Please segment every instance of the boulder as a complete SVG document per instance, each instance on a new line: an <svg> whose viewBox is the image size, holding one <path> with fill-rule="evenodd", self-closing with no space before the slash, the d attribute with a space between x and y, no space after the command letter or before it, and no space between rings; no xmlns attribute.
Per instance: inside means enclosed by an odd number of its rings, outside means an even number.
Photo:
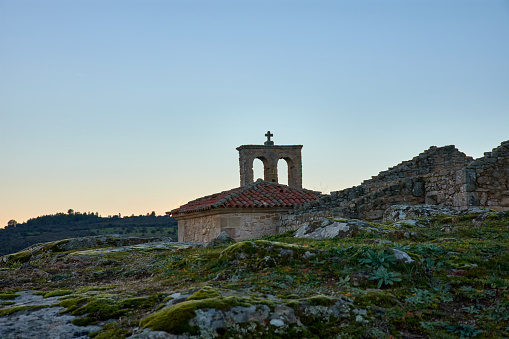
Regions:
<svg viewBox="0 0 509 339"><path fill-rule="evenodd" d="M432 205L393 205L384 212L383 219L384 222L391 221L395 221L413 219L417 218L430 217L445 214L449 215L453 215L458 212L447 207Z"/></svg>
<svg viewBox="0 0 509 339"><path fill-rule="evenodd" d="M227 245L234 244L235 242L235 240L229 235L225 232L223 231L217 236L208 243L207 246L208 247L223 245Z"/></svg>
<svg viewBox="0 0 509 339"><path fill-rule="evenodd" d="M426 218L441 215L455 215L478 214L492 212L488 209L480 207L473 207L461 210L457 210L442 206L432 205L393 205L384 212L383 218L383 222L404 220L412 222L416 222L412 219L421 218Z"/></svg>
<svg viewBox="0 0 509 339"><path fill-rule="evenodd" d="M322 222L316 221L310 222L304 225L296 231L295 230L294 236L298 238L306 238L319 240L323 239L352 237L362 232L384 234L392 232L364 221L353 219L324 219Z"/></svg>
<svg viewBox="0 0 509 339"><path fill-rule="evenodd" d="M307 247L285 243L275 242L264 240L257 240L253 241L247 241L239 242L226 248L221 254L220 258L228 261L231 267L237 267L241 269L258 270L264 268L287 264L292 260L303 261L307 260L316 256L311 249Z"/></svg>
<svg viewBox="0 0 509 339"><path fill-rule="evenodd" d="M302 333L304 338L308 336L306 332L310 325L329 326L336 326L343 321L347 322L353 320L353 314L366 313L364 309L357 309L352 305L352 301L342 296L334 297L318 295L307 298L295 299L289 302L276 297L270 298L261 298L255 295L245 296L218 297L196 300L188 300L178 304L163 308L149 315L140 322L140 328L129 338L209 338L222 337L227 333L236 338L245 337L251 338L274 337L275 333L287 338L292 333Z"/></svg>
<svg viewBox="0 0 509 339"><path fill-rule="evenodd" d="M393 251L395 256L397 260L400 260L404 262L405 263L410 263L414 261L408 254L409 253L404 252L404 251L393 248Z"/></svg>

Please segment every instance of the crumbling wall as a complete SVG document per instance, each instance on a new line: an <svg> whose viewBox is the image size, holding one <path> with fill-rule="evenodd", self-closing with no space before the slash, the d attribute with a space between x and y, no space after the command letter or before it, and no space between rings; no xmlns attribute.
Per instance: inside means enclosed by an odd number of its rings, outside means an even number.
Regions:
<svg viewBox="0 0 509 339"><path fill-rule="evenodd" d="M401 204L415 205L420 204L428 204L448 207L458 209L464 209L474 206L480 206L498 210L509 210L509 140L491 151L486 153L484 157L474 160L458 150L453 146L433 147L413 158L387 170L357 186L340 191L333 192L329 195L323 195L318 202L304 205L301 209L293 211L294 217L282 221L281 230L287 229L285 224L305 222L324 216L344 217L371 220L381 220L384 211L392 205Z"/></svg>
<svg viewBox="0 0 509 339"><path fill-rule="evenodd" d="M456 183L456 172L464 167L474 159L459 151L453 146L438 147L434 146L410 160L401 163L365 181L361 185L332 193L322 197L318 203L305 207L306 213L310 210L334 209L334 214L350 218L356 218L370 220L379 220L383 217L383 213L388 207L398 204L409 204L413 205L427 203L451 206L455 195L460 188Z"/></svg>
<svg viewBox="0 0 509 339"><path fill-rule="evenodd" d="M477 159L469 164L465 169L467 180L464 190L467 196L478 206L486 207L494 210L501 211L509 210L509 141L505 141L501 145L490 152L486 152L482 158Z"/></svg>

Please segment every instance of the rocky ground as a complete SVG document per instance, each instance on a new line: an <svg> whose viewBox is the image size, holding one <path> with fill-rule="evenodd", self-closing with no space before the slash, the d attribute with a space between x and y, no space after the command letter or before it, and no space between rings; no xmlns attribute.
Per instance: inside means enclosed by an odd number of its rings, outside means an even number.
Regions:
<svg viewBox="0 0 509 339"><path fill-rule="evenodd" d="M0 338L215 338L258 338L488 338L509 337L509 214L480 210L455 213L423 206L416 209L401 207L388 211L384 223L377 224L348 219L323 219L305 225L295 232L235 243L225 236L210 244L176 243L163 238L90 237L43 244L0 258Z"/></svg>

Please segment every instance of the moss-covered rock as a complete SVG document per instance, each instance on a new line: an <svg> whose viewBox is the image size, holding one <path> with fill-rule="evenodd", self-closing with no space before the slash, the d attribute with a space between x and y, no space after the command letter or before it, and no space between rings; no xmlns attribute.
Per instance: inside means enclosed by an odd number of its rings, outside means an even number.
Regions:
<svg viewBox="0 0 509 339"><path fill-rule="evenodd" d="M68 295L73 293L72 291L68 290L54 290L56 291L51 291L44 294L43 297L46 298L59 296L63 296Z"/></svg>
<svg viewBox="0 0 509 339"><path fill-rule="evenodd" d="M227 248L221 253L220 260L226 260L232 265L242 268L253 269L257 269L287 264L293 261L307 262L308 259L316 256L313 250L303 246L264 240L256 240L254 241L245 241L237 243Z"/></svg>
<svg viewBox="0 0 509 339"><path fill-rule="evenodd" d="M209 286L204 287L198 291L192 294L187 300L198 300L212 298L219 297L220 295L219 291Z"/></svg>
<svg viewBox="0 0 509 339"><path fill-rule="evenodd" d="M3 293L5 294L0 294L0 300L10 300L14 299L19 295L12 293Z"/></svg>
<svg viewBox="0 0 509 339"><path fill-rule="evenodd" d="M160 310L148 316L140 322L140 326L148 328L155 331L165 331L174 334L181 334L185 333L196 334L200 331L198 327L190 325L189 321L196 316L196 310L199 309L210 309L208 308L223 310L240 304L239 300L235 297L227 297L225 298L219 297L217 298L213 298L197 300L190 300L182 302L165 309Z"/></svg>
<svg viewBox="0 0 509 339"><path fill-rule="evenodd" d="M28 305L26 306L16 306L0 309L0 317L3 317L11 314L14 313L22 311L33 310L49 307L49 305Z"/></svg>

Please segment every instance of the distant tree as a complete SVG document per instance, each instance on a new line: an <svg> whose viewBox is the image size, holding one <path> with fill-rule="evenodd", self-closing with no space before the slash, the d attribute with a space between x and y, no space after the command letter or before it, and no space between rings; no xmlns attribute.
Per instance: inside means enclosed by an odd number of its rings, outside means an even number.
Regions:
<svg viewBox="0 0 509 339"><path fill-rule="evenodd" d="M8 221L7 225L10 227L17 227L15 226L19 223L15 220L12 219Z"/></svg>
<svg viewBox="0 0 509 339"><path fill-rule="evenodd" d="M74 214L74 210L73 209L69 209L67 213L70 215Z"/></svg>
<svg viewBox="0 0 509 339"><path fill-rule="evenodd" d="M156 215L155 211L152 211L150 215L150 216L155 217Z"/></svg>

